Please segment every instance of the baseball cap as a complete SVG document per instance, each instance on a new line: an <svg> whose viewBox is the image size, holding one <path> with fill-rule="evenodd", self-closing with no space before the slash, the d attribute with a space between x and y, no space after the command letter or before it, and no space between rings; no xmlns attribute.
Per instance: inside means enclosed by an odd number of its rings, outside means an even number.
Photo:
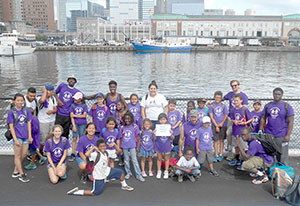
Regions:
<svg viewBox="0 0 300 206"><path fill-rule="evenodd" d="M199 103L201 102L206 103L208 101L204 98L200 98L196 101Z"/></svg>
<svg viewBox="0 0 300 206"><path fill-rule="evenodd" d="M54 86L51 84L46 84L45 86L46 90L50 91L54 90Z"/></svg>
<svg viewBox="0 0 300 206"><path fill-rule="evenodd" d="M198 111L194 109L192 111L191 109L189 116L192 117L198 117L199 115Z"/></svg>
<svg viewBox="0 0 300 206"><path fill-rule="evenodd" d="M77 80L74 74L70 75L69 75L67 79L67 81L70 79L74 79L77 84Z"/></svg>
<svg viewBox="0 0 300 206"><path fill-rule="evenodd" d="M205 123L210 123L211 122L210 117L206 116L204 118L203 116L202 122Z"/></svg>
<svg viewBox="0 0 300 206"><path fill-rule="evenodd" d="M80 92L76 92L74 96L72 97L76 100L78 100L83 98L83 94Z"/></svg>
<svg viewBox="0 0 300 206"><path fill-rule="evenodd" d="M260 104L261 106L261 101L258 99L257 99L253 102L253 106L255 104Z"/></svg>
<svg viewBox="0 0 300 206"><path fill-rule="evenodd" d="M96 98L104 98L104 94L102 93L97 93L95 97Z"/></svg>

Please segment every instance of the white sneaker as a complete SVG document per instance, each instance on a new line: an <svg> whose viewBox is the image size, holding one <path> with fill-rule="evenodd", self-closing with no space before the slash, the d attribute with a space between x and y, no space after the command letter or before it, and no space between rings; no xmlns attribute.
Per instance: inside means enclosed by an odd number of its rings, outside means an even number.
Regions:
<svg viewBox="0 0 300 206"><path fill-rule="evenodd" d="M163 177L164 179L168 179L169 175L168 171L166 169L164 172L164 176Z"/></svg>
<svg viewBox="0 0 300 206"><path fill-rule="evenodd" d="M67 195L71 195L75 192L79 190L79 189L80 188L76 187L72 189L67 192Z"/></svg>
<svg viewBox="0 0 300 206"><path fill-rule="evenodd" d="M161 179L161 177L162 173L160 169L159 171L158 169L156 177L157 179Z"/></svg>

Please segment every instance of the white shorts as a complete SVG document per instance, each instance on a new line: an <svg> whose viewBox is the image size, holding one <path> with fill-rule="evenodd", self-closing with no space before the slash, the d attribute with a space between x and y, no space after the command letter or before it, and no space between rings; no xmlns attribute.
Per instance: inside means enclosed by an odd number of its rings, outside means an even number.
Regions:
<svg viewBox="0 0 300 206"><path fill-rule="evenodd" d="M107 150L109 149L105 150L108 152L108 158L114 159L117 158L116 150L115 149L113 150Z"/></svg>

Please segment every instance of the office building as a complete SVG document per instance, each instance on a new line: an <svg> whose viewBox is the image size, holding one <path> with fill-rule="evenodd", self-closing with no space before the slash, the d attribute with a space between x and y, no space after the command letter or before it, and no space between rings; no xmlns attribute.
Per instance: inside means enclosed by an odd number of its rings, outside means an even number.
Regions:
<svg viewBox="0 0 300 206"><path fill-rule="evenodd" d="M83 18L81 17L86 18L87 16L87 11L85 10L71 10L71 18L67 18L69 19L68 24L68 32L76 32L77 30L77 18Z"/></svg>
<svg viewBox="0 0 300 206"><path fill-rule="evenodd" d="M104 16L104 7L102 5L88 1L88 12L87 16L90 17L100 17Z"/></svg>
<svg viewBox="0 0 300 206"><path fill-rule="evenodd" d="M67 0L56 0L57 10L57 29L60 31L66 31L67 29L67 21L66 6Z"/></svg>
<svg viewBox="0 0 300 206"><path fill-rule="evenodd" d="M205 9L204 11L204 15L223 15L223 10L221 9Z"/></svg>
<svg viewBox="0 0 300 206"><path fill-rule="evenodd" d="M253 9L246 9L244 13L245 16L254 16L256 13L257 12Z"/></svg>
<svg viewBox="0 0 300 206"><path fill-rule="evenodd" d="M235 10L231 9L227 9L226 11L225 9L225 15L226 15L230 16L235 15Z"/></svg>
<svg viewBox="0 0 300 206"><path fill-rule="evenodd" d="M110 2L110 20L112 24L124 24L129 21L138 21L139 17L139 7L138 9L139 4L139 0L114 0Z"/></svg>
<svg viewBox="0 0 300 206"><path fill-rule="evenodd" d="M139 20L145 22L149 22L150 24L151 20L151 17L154 13L155 0L139 0Z"/></svg>
<svg viewBox="0 0 300 206"><path fill-rule="evenodd" d="M204 0L167 0L167 13L177 14L186 15L202 15L204 12Z"/></svg>

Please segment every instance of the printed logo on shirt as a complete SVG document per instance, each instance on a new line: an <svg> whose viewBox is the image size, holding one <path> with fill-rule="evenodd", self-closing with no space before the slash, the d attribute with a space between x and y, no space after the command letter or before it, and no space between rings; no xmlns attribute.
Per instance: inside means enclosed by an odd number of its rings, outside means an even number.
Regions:
<svg viewBox="0 0 300 206"><path fill-rule="evenodd" d="M205 115L206 114L202 111L199 111L199 120L202 121L202 120Z"/></svg>
<svg viewBox="0 0 300 206"><path fill-rule="evenodd" d="M150 136L148 135L144 135L142 139L142 141L144 145L148 145L150 140Z"/></svg>
<svg viewBox="0 0 300 206"><path fill-rule="evenodd" d="M168 141L168 137L166 136L161 136L160 139L162 143L164 143Z"/></svg>
<svg viewBox="0 0 300 206"><path fill-rule="evenodd" d="M171 114L169 118L171 125L175 125L177 122L177 116L174 114L172 114L172 116Z"/></svg>
<svg viewBox="0 0 300 206"><path fill-rule="evenodd" d="M203 135L203 141L206 143L208 143L210 139L210 137L209 132L204 132Z"/></svg>
<svg viewBox="0 0 300 206"><path fill-rule="evenodd" d="M94 145L90 143L90 145L89 143L86 147L86 151L90 150L93 146L94 148Z"/></svg>
<svg viewBox="0 0 300 206"><path fill-rule="evenodd" d="M63 97L64 102L67 102L71 100L72 96L72 95L69 91L65 91Z"/></svg>
<svg viewBox="0 0 300 206"><path fill-rule="evenodd" d="M127 142L129 141L132 135L132 134L131 130L125 130L124 140Z"/></svg>
<svg viewBox="0 0 300 206"><path fill-rule="evenodd" d="M195 141L196 137L198 130L196 129L192 129L189 131L190 137L193 141L194 139Z"/></svg>
<svg viewBox="0 0 300 206"><path fill-rule="evenodd" d="M115 113L116 109L116 104L115 103L111 103L109 106L109 108L111 112L111 113Z"/></svg>
<svg viewBox="0 0 300 206"><path fill-rule="evenodd" d="M252 125L255 126L258 124L259 117L255 115L253 117Z"/></svg>
<svg viewBox="0 0 300 206"><path fill-rule="evenodd" d="M111 135L106 138L107 140L107 145L108 145L115 142L116 137Z"/></svg>
<svg viewBox="0 0 300 206"><path fill-rule="evenodd" d="M81 115L83 112L83 108L81 107L76 107L75 110L75 115Z"/></svg>
<svg viewBox="0 0 300 206"><path fill-rule="evenodd" d="M24 114L20 114L18 117L18 122L21 126L22 125L25 123L26 117Z"/></svg>
<svg viewBox="0 0 300 206"><path fill-rule="evenodd" d="M242 115L239 113L235 113L235 120L239 120L238 121L242 119Z"/></svg>
<svg viewBox="0 0 300 206"><path fill-rule="evenodd" d="M279 116L280 108L276 107L272 107L270 110L270 114L273 119L275 119Z"/></svg>
<svg viewBox="0 0 300 206"><path fill-rule="evenodd" d="M53 149L54 156L58 158L62 156L63 150L59 147L57 147Z"/></svg>
<svg viewBox="0 0 300 206"><path fill-rule="evenodd" d="M134 107L133 107L128 110L131 112L135 117L137 113L137 111L138 109Z"/></svg>
<svg viewBox="0 0 300 206"><path fill-rule="evenodd" d="M214 110L216 116L220 117L223 113L223 108L219 106L217 106Z"/></svg>
<svg viewBox="0 0 300 206"><path fill-rule="evenodd" d="M234 99L233 97L231 100L231 104L233 108L235 108Z"/></svg>
<svg viewBox="0 0 300 206"><path fill-rule="evenodd" d="M98 120L102 121L105 117L105 111L101 110L97 111L97 116Z"/></svg>

